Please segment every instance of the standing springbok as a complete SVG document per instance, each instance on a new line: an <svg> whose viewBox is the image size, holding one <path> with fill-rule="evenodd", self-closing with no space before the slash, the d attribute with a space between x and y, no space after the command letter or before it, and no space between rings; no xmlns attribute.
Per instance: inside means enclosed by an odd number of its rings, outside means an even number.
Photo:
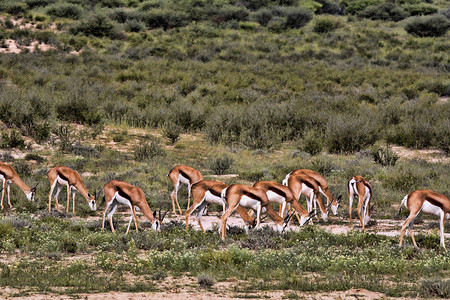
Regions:
<svg viewBox="0 0 450 300"><path fill-rule="evenodd" d="M104 198L106 201L106 206L103 213L102 224L102 231L104 227L106 215L109 209L108 217L112 232L115 232L112 219L113 215L117 208L118 204L126 204L130 209L130 218L126 233L128 234L133 218L134 220L137 233L138 231L138 224L135 209L136 205L144 215L152 224L152 228L157 231L160 231L160 225L166 215L167 211L162 215L160 210L158 216L156 211L152 212L145 198L144 192L139 188L125 182L117 180L112 180L104 186Z"/></svg>
<svg viewBox="0 0 450 300"><path fill-rule="evenodd" d="M186 231L188 231L188 227L189 217L192 212L197 208L199 208L196 218L201 230L205 233L204 229L201 222L201 218L208 204L213 204L213 203L221 205L223 209L223 215L225 212L227 204L222 200L221 195L222 191L229 186L222 182L214 180L202 180L198 182L191 185L191 192L193 203L189 210L185 213L186 221ZM246 227L246 231L248 234L248 229L254 225L254 221L243 207L239 206L235 209L240 215L244 221Z"/></svg>
<svg viewBox="0 0 450 300"><path fill-rule="evenodd" d="M6 190L7 194L9 207L12 208L12 205L10 199L10 188L11 182L15 184L23 191L26 196L28 200L33 201L35 196L36 188L39 183L33 188L28 187L21 179L13 167L0 161L0 180L2 180L2 188L1 209L5 209L4 208L3 202Z"/></svg>
<svg viewBox="0 0 450 300"><path fill-rule="evenodd" d="M285 183L289 177L290 175L303 174L307 175L315 179L319 186L319 190L321 194L322 194L326 197L327 201L327 206L329 206L331 201L331 209L334 215L338 215L338 208L340 203L339 203L338 199L333 196L328 186L328 184L326 180L323 176L318 173L308 169L299 169L293 171L287 175L285 179L283 180L283 184L286 185Z"/></svg>
<svg viewBox="0 0 450 300"><path fill-rule="evenodd" d="M403 237L407 226L408 227L414 246L418 247L413 235L412 229L415 219L420 212L428 213L438 215L440 219L439 223L440 227L440 244L446 251L444 232L446 219L450 219L450 199L445 195L429 190L417 190L410 193L404 197L401 203L399 214L401 213L402 204L409 209L410 213L408 217L404 222L402 226L399 245L402 246Z"/></svg>
<svg viewBox="0 0 450 300"><path fill-rule="evenodd" d="M172 205L174 214L177 214L175 204L175 202L178 207L180 214L182 214L177 198L178 191L183 183L188 185L188 201L187 210L190 206L191 194L191 185L203 179L202 174L198 171L188 166L182 165L176 165L167 175L173 184L174 188L171 194Z"/></svg>
<svg viewBox="0 0 450 300"><path fill-rule="evenodd" d="M58 198L59 194L63 187L63 186L67 186L67 199L66 212L69 213L70 199L70 194L72 190L73 214L75 214L75 192L79 191L88 202L91 210L96 211L96 201L101 191L97 195L96 191L92 196L85 187L78 172L67 167L55 167L49 171L48 175L51 187L49 195L49 199L48 208L51 213L51 204L52 196L55 186L57 189L54 198L57 210L61 211L59 207Z"/></svg>
<svg viewBox="0 0 450 300"><path fill-rule="evenodd" d="M357 213L362 225L363 230L366 231L365 227L368 223L370 219L371 214L375 206L370 207L370 201L373 195L371 186L369 182L364 178L362 176L356 175L349 180L347 185L348 189L349 197L349 214L351 229L353 229L352 214L352 206L355 195L359 200L357 208Z"/></svg>

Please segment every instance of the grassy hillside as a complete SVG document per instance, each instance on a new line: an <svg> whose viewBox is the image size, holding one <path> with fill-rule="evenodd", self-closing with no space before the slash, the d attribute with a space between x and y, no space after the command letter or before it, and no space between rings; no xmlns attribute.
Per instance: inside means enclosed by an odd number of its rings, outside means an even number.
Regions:
<svg viewBox="0 0 450 300"><path fill-rule="evenodd" d="M25 134L40 140L47 139L57 120L93 125L111 122L143 127L165 127L169 133L199 131L205 132L209 140L230 145L241 144L252 149L278 148L283 141L299 140L303 148L310 152L310 143L317 149L332 152L354 152L381 141L417 148L434 146L449 152L449 82L448 78L450 43L446 32L448 9L442 0L431 4L419 0L401 1L389 8L378 7L378 1L264 1L43 1L29 0L24 2L4 1L0 7L5 14L0 35L1 40L15 39L19 45L29 45L35 40L51 45L51 51L1 55L0 76L1 80L0 119L11 128L18 128ZM431 14L443 28L435 28L441 36L420 37L406 32L404 27L421 14ZM386 13L384 17L374 16L365 10L366 6ZM402 12L400 17L390 17L392 9Z"/></svg>

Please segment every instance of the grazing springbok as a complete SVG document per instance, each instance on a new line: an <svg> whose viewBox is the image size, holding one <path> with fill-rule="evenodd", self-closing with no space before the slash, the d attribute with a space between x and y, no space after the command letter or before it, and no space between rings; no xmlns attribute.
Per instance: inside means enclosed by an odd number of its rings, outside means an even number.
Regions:
<svg viewBox="0 0 450 300"><path fill-rule="evenodd" d="M10 199L10 187L11 183L16 184L24 193L29 201L34 201L35 194L36 190L38 184L32 188L28 187L21 179L13 167L0 161L0 180L2 180L2 186L1 190L2 192L1 205L1 209L4 209L3 201L4 201L5 192L7 192L8 202L10 209L12 206Z"/></svg>
<svg viewBox="0 0 450 300"><path fill-rule="evenodd" d="M67 199L66 212L69 213L70 199L70 194L72 190L73 214L75 214L75 192L79 191L88 202L91 210L96 211L96 201L101 191L97 195L96 191L92 196L85 187L78 172L67 167L55 167L49 171L48 175L51 187L49 195L49 199L48 208L51 213L51 204L52 196L55 186L57 189L54 198L57 210L61 211L59 207L58 198L60 192L65 185L67 188Z"/></svg>
<svg viewBox="0 0 450 300"><path fill-rule="evenodd" d="M202 174L198 171L188 166L182 165L176 165L167 175L173 184L174 188L171 194L172 205L174 214L177 214L175 204L175 202L178 207L180 214L182 214L177 198L178 191L183 183L188 185L188 201L187 210L190 206L191 194L191 185L203 179Z"/></svg>
<svg viewBox="0 0 450 300"><path fill-rule="evenodd" d="M407 226L408 227L414 246L418 247L413 235L412 229L415 219L420 212L428 213L438 215L440 219L439 223L440 227L440 244L446 251L444 232L446 219L450 219L450 199L445 195L429 190L417 190L410 193L404 197L401 203L399 214L401 213L402 204L409 209L410 213L408 217L404 222L402 226L399 245L402 246L403 237Z"/></svg>
<svg viewBox="0 0 450 300"><path fill-rule="evenodd" d="M303 174L290 174L287 178L283 183L289 187L293 193L294 199L298 200L301 194L305 195L307 199L307 209L310 214L314 211L314 215L317 216L316 209L316 203L318 203L322 218L324 221L328 221L328 212L327 208L323 203L320 197L319 185L317 181L313 178L307 175Z"/></svg>
<svg viewBox="0 0 450 300"><path fill-rule="evenodd" d="M366 179L358 175L353 177L348 181L349 205L349 213L350 223L351 229L353 229L352 214L352 208L354 197L358 197L359 200L357 208L357 213L362 225L363 230L366 231L365 227L368 223L370 219L371 214L375 206L370 207L370 201L373 195L372 188L370 184Z"/></svg>
<svg viewBox="0 0 450 300"><path fill-rule="evenodd" d="M125 182L117 180L112 180L104 186L104 198L106 201L106 206L103 213L102 224L102 231L104 227L106 215L109 209L108 217L112 232L115 232L112 220L113 215L117 208L118 204L125 204L130 208L131 214L126 234L128 234L133 218L134 220L137 233L138 231L138 224L135 209L136 205L144 215L152 224L152 228L157 231L160 231L160 225L166 215L167 211L161 215L161 211L158 212L158 216L156 211L152 212L145 198L144 192L139 188Z"/></svg>
<svg viewBox="0 0 450 300"><path fill-rule="evenodd" d="M228 204L228 207L221 219L221 227L220 232L223 240L225 239L226 233L226 223L228 218L232 213L235 210L240 206L256 211L256 225L259 230L260 224L261 209L265 208L268 215L273 219L276 224L277 231L283 232L289 221L292 215L287 216L285 219L281 218L271 206L264 190L246 185L238 184L234 184L223 190L221 195L223 200Z"/></svg>
<svg viewBox="0 0 450 300"><path fill-rule="evenodd" d="M290 172L283 181L283 185L290 175L303 174L307 175L315 179L317 182L319 186L319 190L321 194L322 194L326 197L327 201L327 206L329 206L331 201L331 209L334 215L338 215L338 209L340 202L339 204L338 198L336 198L332 195L327 182L325 178L321 175L318 173L308 169L300 169Z"/></svg>
<svg viewBox="0 0 450 300"><path fill-rule="evenodd" d="M273 202L277 203L281 205L280 216L284 217L286 213L286 206L292 206L296 210L295 213L298 219L301 227L303 226L308 219L309 221L310 214L295 198L290 188L279 183L272 181L259 181L254 184L253 187L261 189L265 191L267 195L269 202ZM297 215L300 214L300 217Z"/></svg>
<svg viewBox="0 0 450 300"><path fill-rule="evenodd" d="M196 219L202 231L205 232L201 222L201 218L208 204L218 204L222 206L224 215L226 208L227 204L222 200L221 196L222 190L230 186L222 182L214 180L202 180L198 182L191 185L191 192L193 203L189 210L185 213L186 221L186 231L188 231L189 216L197 207L199 210L197 214ZM240 215L244 221L245 225L246 232L248 233L248 229L254 226L255 219L254 221L243 207L240 206L235 209Z"/></svg>

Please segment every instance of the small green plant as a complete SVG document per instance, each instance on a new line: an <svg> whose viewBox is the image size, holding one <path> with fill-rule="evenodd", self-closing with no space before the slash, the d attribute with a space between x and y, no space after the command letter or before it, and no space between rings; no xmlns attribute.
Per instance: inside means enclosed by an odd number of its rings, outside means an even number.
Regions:
<svg viewBox="0 0 450 300"><path fill-rule="evenodd" d="M447 280L438 278L434 278L432 279L427 279L422 281L420 285L421 287L421 295L424 297L431 297L429 298L435 297L446 298L450 298L450 280Z"/></svg>
<svg viewBox="0 0 450 300"><path fill-rule="evenodd" d="M169 140L172 145L176 143L179 140L181 131L182 128L180 126L173 122L167 122L163 125L162 130L162 132L164 136L165 137Z"/></svg>
<svg viewBox="0 0 450 300"><path fill-rule="evenodd" d="M158 141L150 141L152 142L148 143L143 142L138 146L134 148L134 159L138 161L142 161L153 158L159 156L164 156L165 154L164 150Z"/></svg>
<svg viewBox="0 0 450 300"><path fill-rule="evenodd" d="M223 155L212 160L210 166L211 170L217 175L221 175L225 173L234 163L234 159L231 157L227 155Z"/></svg>
<svg viewBox="0 0 450 300"><path fill-rule="evenodd" d="M394 166L400 157L388 147L390 146L386 146L385 148L381 147L374 147L371 149L371 153L373 160L374 158L375 163L385 166L389 165Z"/></svg>
<svg viewBox="0 0 450 300"><path fill-rule="evenodd" d="M59 149L60 151L65 152L69 151L74 141L74 137L73 135L74 133L70 126L68 125L61 124L52 132L58 137L59 141Z"/></svg>
<svg viewBox="0 0 450 300"><path fill-rule="evenodd" d="M200 286L200 287L207 288L211 288L215 283L215 282L214 278L206 274L200 274L197 278L198 282Z"/></svg>
<svg viewBox="0 0 450 300"><path fill-rule="evenodd" d="M0 138L0 148L19 148L21 149L25 147L25 141L19 131L15 129L11 129L13 130L3 132Z"/></svg>
<svg viewBox="0 0 450 300"><path fill-rule="evenodd" d="M330 32L336 29L337 27L337 22L330 18L322 17L318 18L317 18L314 24L313 31L317 33L325 33Z"/></svg>

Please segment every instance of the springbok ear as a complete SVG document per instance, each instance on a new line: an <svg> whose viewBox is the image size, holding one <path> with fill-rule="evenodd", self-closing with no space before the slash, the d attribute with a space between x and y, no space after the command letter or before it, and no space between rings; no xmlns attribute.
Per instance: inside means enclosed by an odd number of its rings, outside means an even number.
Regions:
<svg viewBox="0 0 450 300"><path fill-rule="evenodd" d="M101 195L102 189L101 189L97 192L99 193L95 193L95 198L96 200L99 199L100 195Z"/></svg>
<svg viewBox="0 0 450 300"><path fill-rule="evenodd" d="M155 210L153 213L153 218L156 219L156 216L157 212Z"/></svg>
<svg viewBox="0 0 450 300"><path fill-rule="evenodd" d="M312 212L309 212L308 216L313 216L315 214L314 211L310 211Z"/></svg>
<svg viewBox="0 0 450 300"><path fill-rule="evenodd" d="M338 204L339 204L342 198L342 195L339 195L337 199Z"/></svg>
<svg viewBox="0 0 450 300"><path fill-rule="evenodd" d="M167 210L167 211L163 213L160 219L160 221L161 223L164 219L169 210Z"/></svg>
<svg viewBox="0 0 450 300"><path fill-rule="evenodd" d="M93 196L89 193L88 192L88 197L91 198Z"/></svg>

